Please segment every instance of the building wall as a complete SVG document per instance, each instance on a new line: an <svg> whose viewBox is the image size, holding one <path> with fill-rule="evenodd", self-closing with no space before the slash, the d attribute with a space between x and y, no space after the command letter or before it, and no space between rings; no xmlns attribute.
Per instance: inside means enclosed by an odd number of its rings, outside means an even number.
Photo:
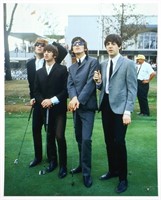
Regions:
<svg viewBox="0 0 161 200"><path fill-rule="evenodd" d="M65 33L65 41L69 48L70 50L71 45L71 41L74 37L78 36L82 37L86 40L88 45L88 49L90 50L90 54L102 60L101 58L106 57L106 51L103 44L102 34L101 36L102 31L100 26L98 22L100 16L92 15L79 16L75 15L70 15L72 16L68 16L68 26ZM154 62L156 61L157 53L157 44L155 49L153 48L154 49L139 48L140 36L138 36L138 41L132 46L128 47L124 53L124 55L129 55L131 59L135 59L135 56L141 52L142 53L146 56L147 60L151 61L151 56ZM149 26L149 33L150 35L152 31L156 33L156 39L157 37L157 16L146 16L145 19L145 24ZM147 35L147 33L141 33L143 36L143 34ZM150 41L150 36L149 38L149 43Z"/></svg>

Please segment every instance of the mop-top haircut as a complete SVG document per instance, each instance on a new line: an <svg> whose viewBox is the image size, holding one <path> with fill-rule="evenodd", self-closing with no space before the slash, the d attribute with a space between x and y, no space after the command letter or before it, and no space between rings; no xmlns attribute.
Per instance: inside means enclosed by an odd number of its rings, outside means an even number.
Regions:
<svg viewBox="0 0 161 200"><path fill-rule="evenodd" d="M34 44L36 46L37 43L41 43L45 45L45 47L48 43L48 41L46 39L42 38L37 38Z"/></svg>
<svg viewBox="0 0 161 200"><path fill-rule="evenodd" d="M73 46L75 42L81 42L84 46L85 54L88 55L88 53L87 42L82 38L78 36L74 38L73 38L71 42L71 51L74 55L73 50Z"/></svg>
<svg viewBox="0 0 161 200"><path fill-rule="evenodd" d="M58 49L55 45L49 44L45 46L44 49L44 53L45 51L52 52L53 53L53 57L56 59L57 58L59 53L58 54Z"/></svg>
<svg viewBox="0 0 161 200"><path fill-rule="evenodd" d="M114 43L115 42L118 46L119 47L123 46L122 45L122 40L120 36L116 34L112 34L108 35L105 39L104 44L105 48L108 42Z"/></svg>

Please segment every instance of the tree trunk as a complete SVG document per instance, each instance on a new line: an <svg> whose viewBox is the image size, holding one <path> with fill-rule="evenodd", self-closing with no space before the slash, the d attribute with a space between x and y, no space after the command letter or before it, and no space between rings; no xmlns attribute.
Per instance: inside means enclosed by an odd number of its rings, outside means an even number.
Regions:
<svg viewBox="0 0 161 200"><path fill-rule="evenodd" d="M4 40L5 54L5 80L12 80L11 72L10 61L9 49L8 38L8 33L6 32L4 36Z"/></svg>
<svg viewBox="0 0 161 200"><path fill-rule="evenodd" d="M7 19L6 21L7 17L7 14L6 3L3 4L4 14L4 40L5 56L4 54L5 60L5 67L4 65L5 69L4 68L5 72L5 80L12 80L11 72L10 59L9 48L8 37L11 31L13 21L13 17L18 4L17 3L15 4L13 9L12 11L10 23L7 31L7 21L6 23Z"/></svg>

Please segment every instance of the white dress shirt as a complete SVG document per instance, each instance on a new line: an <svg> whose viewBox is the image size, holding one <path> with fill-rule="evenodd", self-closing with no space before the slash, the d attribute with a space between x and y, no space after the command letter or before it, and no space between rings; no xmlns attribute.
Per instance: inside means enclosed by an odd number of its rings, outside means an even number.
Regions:
<svg viewBox="0 0 161 200"><path fill-rule="evenodd" d="M56 96L55 96L51 98L50 99L53 105L58 104L60 102ZM54 65L49 66L51 65L47 65L47 62L45 66L46 68L47 74L49 75L51 70L53 66Z"/></svg>

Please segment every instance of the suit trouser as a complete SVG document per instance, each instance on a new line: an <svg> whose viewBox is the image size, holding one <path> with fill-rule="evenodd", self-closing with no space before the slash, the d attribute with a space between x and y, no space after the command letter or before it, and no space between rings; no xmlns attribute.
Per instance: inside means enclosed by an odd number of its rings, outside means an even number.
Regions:
<svg viewBox="0 0 161 200"><path fill-rule="evenodd" d="M57 163L57 148L58 145L59 161L59 166L62 167L66 167L67 163L67 149L65 136L66 118L66 112L60 113L55 112L52 108L49 111L49 118L47 136L47 153L49 161L49 162L52 161L56 163ZM57 146L56 145L56 140L57 142Z"/></svg>
<svg viewBox="0 0 161 200"><path fill-rule="evenodd" d="M78 144L79 156L79 166L82 167L82 172L83 176L86 176L91 174L91 160L92 144L92 140L91 140L93 128L94 123L95 111L85 111L81 109L79 109L74 112L74 124L75 130L76 140Z"/></svg>
<svg viewBox="0 0 161 200"><path fill-rule="evenodd" d="M108 159L109 171L112 173L118 173L119 175L119 180L126 180L127 178L127 154L126 147L125 138L127 127L127 126L123 124L122 116L124 115L116 114L112 111L110 107L108 95L106 94L105 94L103 99L101 111L102 111L102 121L106 146L107 155Z"/></svg>
<svg viewBox="0 0 161 200"><path fill-rule="evenodd" d="M35 158L39 160L42 160L42 132L41 134L43 123L43 117L41 111L41 106L39 104L35 103L34 106L32 118L32 126L33 140L34 144Z"/></svg>
<svg viewBox="0 0 161 200"><path fill-rule="evenodd" d="M140 108L140 113L146 114L148 115L150 114L149 110L148 99L149 83L145 83L145 84L141 82L143 81L139 80L138 81L138 86L137 95Z"/></svg>

